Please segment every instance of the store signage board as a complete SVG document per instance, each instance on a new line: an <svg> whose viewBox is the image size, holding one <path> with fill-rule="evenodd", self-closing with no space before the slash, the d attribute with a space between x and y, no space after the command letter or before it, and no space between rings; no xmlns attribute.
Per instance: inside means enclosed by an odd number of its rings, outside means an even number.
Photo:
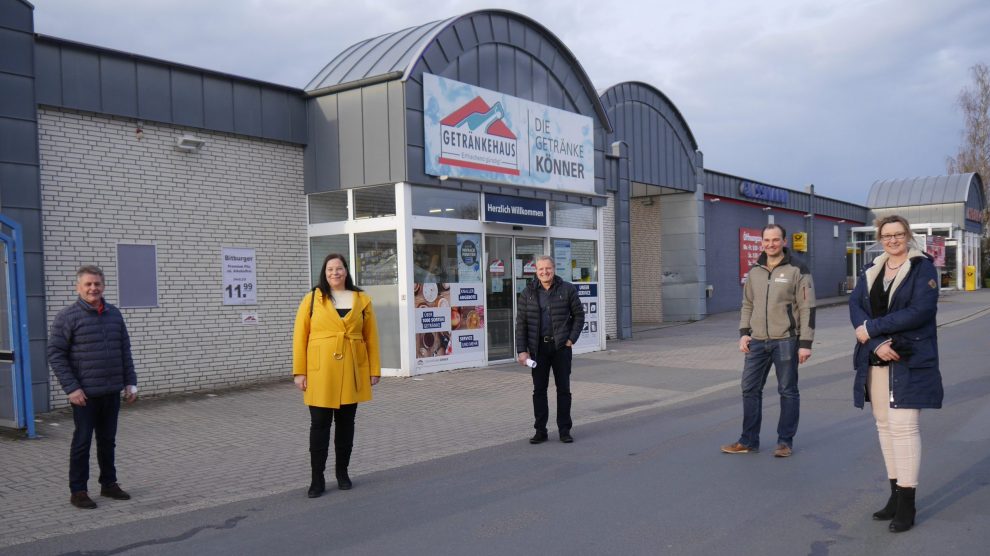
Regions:
<svg viewBox="0 0 990 556"><path fill-rule="evenodd" d="M739 189L740 194L749 199L782 204L786 205L789 199L788 193L786 190L762 184L746 181L741 181Z"/></svg>
<svg viewBox="0 0 990 556"><path fill-rule="evenodd" d="M423 73L425 169L426 174L589 194L594 193L594 123L591 118L456 81Z"/></svg>
<svg viewBox="0 0 990 556"><path fill-rule="evenodd" d="M546 227L548 223L547 200L524 198L491 194L484 194L484 221L532 226Z"/></svg>

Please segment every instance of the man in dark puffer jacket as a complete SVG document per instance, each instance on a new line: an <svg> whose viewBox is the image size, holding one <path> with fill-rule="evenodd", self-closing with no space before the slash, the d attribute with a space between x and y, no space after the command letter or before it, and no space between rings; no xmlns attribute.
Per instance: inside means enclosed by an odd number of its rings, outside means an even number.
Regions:
<svg viewBox="0 0 990 556"><path fill-rule="evenodd" d="M91 509L97 506L87 494L91 440L95 431L97 442L97 454L100 470L101 496L124 501L131 497L118 486L114 461L115 439L122 389L128 404L137 399L137 382L131 353L129 336L122 315L116 307L105 302L103 298L105 283L103 271L98 266L83 266L77 272L76 290L80 298L60 312L52 323L48 346L48 361L72 405L75 428L70 453L70 503L78 508Z"/></svg>
<svg viewBox="0 0 990 556"><path fill-rule="evenodd" d="M574 442L570 432L572 424L570 413L571 397L569 382L572 355L571 347L579 338L584 324L584 311L575 287L554 274L554 260L548 256L541 256L536 259L537 280L533 280L519 295L516 323L516 344L519 362L525 365L532 356L537 365L531 370L534 384L533 401L536 433L529 441L535 445L549 439L546 427L549 416L547 393L550 372L552 368L557 395L557 423L561 442Z"/></svg>

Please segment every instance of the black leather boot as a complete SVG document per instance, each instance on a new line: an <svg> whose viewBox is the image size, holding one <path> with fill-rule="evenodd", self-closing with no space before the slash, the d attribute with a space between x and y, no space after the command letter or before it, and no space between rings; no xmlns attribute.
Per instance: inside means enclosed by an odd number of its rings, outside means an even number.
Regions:
<svg viewBox="0 0 990 556"><path fill-rule="evenodd" d="M897 486L897 505L895 515L889 526L890 532L903 532L911 529L914 524L916 512L915 503L916 488L911 488Z"/></svg>
<svg viewBox="0 0 990 556"><path fill-rule="evenodd" d="M336 477L338 484L338 488L341 490L350 490L353 486L348 474L346 467L342 467L338 465L335 470Z"/></svg>
<svg viewBox="0 0 990 556"><path fill-rule="evenodd" d="M897 500L897 487L896 483L897 479L889 479L891 492L890 496L885 506L872 514L874 520L890 520L894 518L896 512Z"/></svg>
<svg viewBox="0 0 990 556"><path fill-rule="evenodd" d="M312 475L311 484L306 495L310 498L316 498L321 496L325 490L325 482L324 473L328 454L328 450L311 451L311 465Z"/></svg>

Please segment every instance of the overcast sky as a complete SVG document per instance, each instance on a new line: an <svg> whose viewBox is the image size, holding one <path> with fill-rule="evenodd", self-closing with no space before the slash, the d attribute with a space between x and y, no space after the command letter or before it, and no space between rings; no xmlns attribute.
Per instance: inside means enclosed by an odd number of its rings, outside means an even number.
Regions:
<svg viewBox="0 0 990 556"><path fill-rule="evenodd" d="M957 153L963 123L955 98L970 81L969 68L977 62L990 63L990 3L985 0L681 0L571 1L367 0L33 0L38 33L301 88L344 48L364 39L479 9L502 8L523 13L543 25L568 45L599 90L623 81L644 81L664 92L684 115L705 157L705 167L797 190L812 182L819 194L862 204L874 180L944 174L946 156Z"/></svg>

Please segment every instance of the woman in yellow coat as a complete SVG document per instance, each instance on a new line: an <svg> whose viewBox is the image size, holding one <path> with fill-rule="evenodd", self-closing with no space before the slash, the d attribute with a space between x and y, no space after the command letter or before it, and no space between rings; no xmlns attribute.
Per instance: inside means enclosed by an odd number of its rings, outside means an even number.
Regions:
<svg viewBox="0 0 990 556"><path fill-rule="evenodd" d="M372 400L372 386L378 383L380 375L380 358L377 325L370 297L354 285L343 256L339 254L329 254L324 261L318 286L301 301L295 321L293 345L293 373L296 386L304 392L304 403L309 407L311 422L309 445L313 480L307 494L311 498L319 497L325 490L324 473L328 454L331 423L336 420L337 428L334 438L336 476L340 490L349 490L352 485L347 472L354 438L354 420L358 403Z"/></svg>

